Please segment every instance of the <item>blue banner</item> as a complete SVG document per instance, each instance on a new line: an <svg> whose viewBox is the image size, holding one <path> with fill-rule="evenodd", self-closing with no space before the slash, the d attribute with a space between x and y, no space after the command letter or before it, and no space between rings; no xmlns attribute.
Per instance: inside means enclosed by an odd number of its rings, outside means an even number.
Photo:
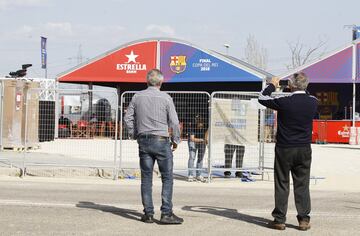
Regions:
<svg viewBox="0 0 360 236"><path fill-rule="evenodd" d="M46 48L47 38L43 37L41 37L41 68L46 69L47 65L47 53Z"/></svg>
<svg viewBox="0 0 360 236"><path fill-rule="evenodd" d="M190 45L181 43L164 41L160 45L160 52L161 56L160 63L160 68L163 73L165 78L165 82L175 82L173 83L182 82L261 82L262 78L226 61L205 52Z"/></svg>

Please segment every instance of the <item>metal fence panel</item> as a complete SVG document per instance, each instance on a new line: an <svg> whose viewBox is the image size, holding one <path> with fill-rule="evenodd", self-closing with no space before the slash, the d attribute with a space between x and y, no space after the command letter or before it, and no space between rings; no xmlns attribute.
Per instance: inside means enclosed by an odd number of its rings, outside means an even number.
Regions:
<svg viewBox="0 0 360 236"><path fill-rule="evenodd" d="M214 92L211 97L210 153L210 167L214 175L225 176L230 177L230 174L240 177L244 171L253 171L262 169L263 157L262 143L263 137L263 110L258 102L258 93L254 92Z"/></svg>
<svg viewBox="0 0 360 236"><path fill-rule="evenodd" d="M189 161L190 151L196 151L192 148L192 144L189 140L189 135L192 130L201 129L195 127L195 121L200 119L203 123L203 129L207 130L209 122L209 107L210 95L206 92L180 92L164 91L172 97L177 111L180 123L182 141L174 153L174 170L179 174L187 176ZM121 141L120 146L120 170L133 169L139 169L138 145L136 141L130 139L124 124L123 121L123 117L127 110L127 108L135 92L124 92L121 97L121 119L123 126L120 138ZM205 148L200 151L205 151L203 159L203 167L200 169L204 171L203 175L206 175L208 165L207 161L208 149L206 145L197 148L197 154L200 149ZM198 170L197 165L197 161L196 159L192 170Z"/></svg>
<svg viewBox="0 0 360 236"><path fill-rule="evenodd" d="M274 155L275 155L274 151L276 138L277 120L277 112L271 109L267 108L264 111L264 122L263 127L264 137L262 145L263 158L263 162L262 167L265 169L273 169L274 161Z"/></svg>
<svg viewBox="0 0 360 236"><path fill-rule="evenodd" d="M25 150L24 167L44 166L51 167L84 168L92 167L101 168L107 168L115 170L116 166L116 160L118 132L118 97L116 91L84 90L69 90L63 89L55 90L57 101L45 100L40 100L40 96L44 90L36 89L30 89L27 94L26 100L25 137Z"/></svg>
<svg viewBox="0 0 360 236"><path fill-rule="evenodd" d="M130 140L126 129L123 124L123 116L130 101L135 92L124 92L121 97L120 111L118 115L118 97L115 91L50 89L30 88L24 94L26 98L24 108L24 117L21 125L26 127L20 131L25 138L22 144L24 152L5 152L1 149L0 161L2 166L13 166L25 169L25 167L47 167L86 168L88 167L105 168L116 171L127 169L138 169L138 146L136 141ZM211 97L207 92L173 92L166 92L173 98L180 121L182 141L174 155L174 170L186 176L189 170L189 158L191 154L189 135L194 130L196 117L201 117L210 135L205 151L202 169L205 175L210 172L214 175L221 175L226 171L249 171L269 169L273 167L277 115L275 111L260 106L257 101L259 93L253 92L214 92ZM3 87L0 82L0 126L3 121ZM50 99L44 99L41 95L45 93L50 94L56 94ZM236 161L237 150L244 159ZM196 159L191 170L197 170ZM288 95L279 92L275 97ZM7 160L11 154L11 165ZM229 156L233 156L231 164Z"/></svg>
<svg viewBox="0 0 360 236"><path fill-rule="evenodd" d="M264 127L263 132L264 130L263 149L263 159L264 161L262 167L266 170L272 170L274 165L275 149L276 136L277 126L277 111L267 108L264 111L265 115L264 120ZM281 97L288 96L291 94L289 93L277 92L272 94L272 97L275 98Z"/></svg>

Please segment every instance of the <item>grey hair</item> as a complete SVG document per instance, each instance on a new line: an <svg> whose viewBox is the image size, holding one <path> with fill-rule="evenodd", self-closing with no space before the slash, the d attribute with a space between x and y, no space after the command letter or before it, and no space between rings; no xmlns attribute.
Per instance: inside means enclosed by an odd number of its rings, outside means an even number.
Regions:
<svg viewBox="0 0 360 236"><path fill-rule="evenodd" d="M303 72L298 72L300 73L296 73L290 78L289 83L290 87L294 90L303 91L307 89L309 83L309 79L305 73Z"/></svg>
<svg viewBox="0 0 360 236"><path fill-rule="evenodd" d="M148 86L160 86L162 83L164 79L163 75L161 71L157 69L151 69L147 74L147 82Z"/></svg>

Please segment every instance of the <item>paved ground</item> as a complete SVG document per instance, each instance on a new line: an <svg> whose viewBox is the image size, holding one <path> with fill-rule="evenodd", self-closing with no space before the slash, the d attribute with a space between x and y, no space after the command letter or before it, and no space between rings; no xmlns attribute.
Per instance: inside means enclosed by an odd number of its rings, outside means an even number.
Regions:
<svg viewBox="0 0 360 236"><path fill-rule="evenodd" d="M313 204L312 220L313 228L307 232L301 232L295 229L296 223L294 206L291 194L287 230L282 232L274 231L265 227L266 223L271 219L270 215L273 205L272 182L241 183L237 180L215 180L213 184L189 183L179 180L175 181L175 193L174 197L175 211L178 215L184 217L185 223L179 226L165 226L157 224L145 224L139 221L142 209L140 201L139 180L121 180L116 182L97 178L71 179L28 177L24 179L2 176L0 180L0 225L1 235L359 235L360 227L360 191L329 191L317 190L317 185L311 184ZM154 196L156 207L159 210L160 190L160 181L155 179Z"/></svg>
<svg viewBox="0 0 360 236"><path fill-rule="evenodd" d="M339 145L313 145L313 158L311 175L319 180L311 180L312 200L313 207L312 218L313 228L308 232L299 232L296 228L296 212L291 194L288 218L288 229L284 232L277 232L264 227L271 218L270 213L273 207L273 185L271 173L266 173L264 181L243 183L236 179L225 180L217 177L211 184L191 183L176 179L174 201L176 213L185 218L185 224L178 226L146 225L139 221L142 208L140 199L139 180L114 180L91 177L100 174L93 170L82 170L63 168L54 170L50 167L27 167L29 176L23 179L17 178L19 168L9 168L8 162L22 166L22 153L0 152L0 235L168 235L306 235L359 235L360 227L360 152L359 146ZM33 153L25 159L37 163L61 162L73 164L82 163L84 159L80 156L73 159L55 154ZM155 179L154 196L157 209L159 209L160 191L160 180ZM90 159L97 165L106 160ZM56 176L57 178L30 177L32 176ZM184 157L181 163L188 160Z"/></svg>

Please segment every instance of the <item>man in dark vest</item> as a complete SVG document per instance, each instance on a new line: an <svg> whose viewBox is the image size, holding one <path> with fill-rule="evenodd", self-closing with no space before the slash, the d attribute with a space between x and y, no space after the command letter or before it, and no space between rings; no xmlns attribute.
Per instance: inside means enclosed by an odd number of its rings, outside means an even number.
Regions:
<svg viewBox="0 0 360 236"><path fill-rule="evenodd" d="M289 97L271 98L271 93L275 91L279 86L279 79L275 77L271 80L270 84L264 89L259 97L259 103L278 112L276 141L275 152L274 177L275 187L275 207L272 213L274 220L269 225L269 227L280 230L285 230L285 224L288 204L289 186L289 173L291 172L293 180L295 203L298 214L299 230L306 230L310 229L310 215L311 206L309 188L311 159L312 149L311 151L312 122L317 110L318 102L316 98L309 95L306 91L309 81L308 77L302 72L293 75L289 80L289 87L292 93Z"/></svg>

